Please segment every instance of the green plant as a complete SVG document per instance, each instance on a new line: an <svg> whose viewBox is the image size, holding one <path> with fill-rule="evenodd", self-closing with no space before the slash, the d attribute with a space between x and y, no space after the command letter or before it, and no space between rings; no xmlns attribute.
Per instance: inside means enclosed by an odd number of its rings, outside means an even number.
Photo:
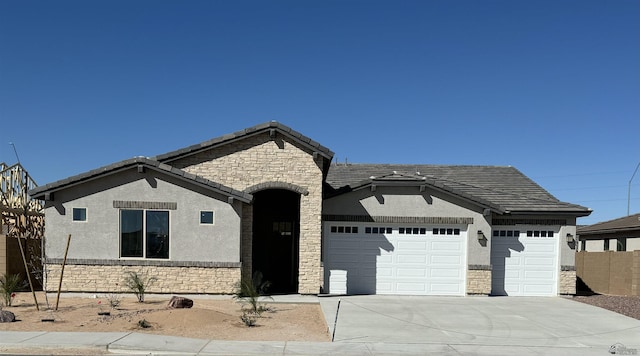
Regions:
<svg viewBox="0 0 640 356"><path fill-rule="evenodd" d="M244 310L243 313L240 318L246 326L251 327L255 326L256 324L257 319L258 315L250 311Z"/></svg>
<svg viewBox="0 0 640 356"><path fill-rule="evenodd" d="M146 291L153 283L157 281L157 277L151 277L132 271L127 271L125 279L125 286L135 294L137 298L140 303L144 302L144 299Z"/></svg>
<svg viewBox="0 0 640 356"><path fill-rule="evenodd" d="M12 306L12 301L15 296L15 292L19 289L25 287L26 285L25 281L21 278L20 274L11 274L11 275L4 273L0 278L0 292L2 295L3 301L5 306Z"/></svg>
<svg viewBox="0 0 640 356"><path fill-rule="evenodd" d="M264 311L269 310L265 303L260 303L260 297L264 295L271 284L269 281L263 281L263 276L261 272L257 271L253 274L253 278L249 280L244 280L239 283L237 287L233 298L242 302L249 306L249 312L259 317ZM243 314L242 318L244 323L244 317L246 312L243 306ZM263 296L267 298L274 299L269 296Z"/></svg>

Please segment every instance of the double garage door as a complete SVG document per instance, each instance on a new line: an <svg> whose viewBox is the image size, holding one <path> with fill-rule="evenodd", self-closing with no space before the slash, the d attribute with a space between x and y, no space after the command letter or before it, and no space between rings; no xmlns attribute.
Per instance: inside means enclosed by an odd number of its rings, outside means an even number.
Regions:
<svg viewBox="0 0 640 356"><path fill-rule="evenodd" d="M399 225L395 224L337 223L325 222L325 243L324 247L325 287L328 293L337 294L384 294L407 295L465 295L466 278L466 249L467 237L466 226Z"/></svg>

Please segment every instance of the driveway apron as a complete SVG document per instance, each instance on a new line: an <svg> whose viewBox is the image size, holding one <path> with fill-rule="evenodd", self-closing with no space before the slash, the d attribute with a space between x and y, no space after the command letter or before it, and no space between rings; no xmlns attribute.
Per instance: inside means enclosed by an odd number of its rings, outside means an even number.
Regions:
<svg viewBox="0 0 640 356"><path fill-rule="evenodd" d="M447 345L459 351L475 349L479 347L496 347L504 350L522 348L578 349L607 352L612 345L623 345L629 350L640 350L640 321L602 309L560 297L427 297L405 296L348 296L319 298L331 333L333 334L337 307L340 300L334 342L347 343L425 344Z"/></svg>

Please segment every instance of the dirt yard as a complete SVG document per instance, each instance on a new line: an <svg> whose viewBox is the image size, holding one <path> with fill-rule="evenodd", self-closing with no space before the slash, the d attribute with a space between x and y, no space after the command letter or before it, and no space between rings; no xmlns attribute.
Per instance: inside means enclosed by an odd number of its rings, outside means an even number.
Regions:
<svg viewBox="0 0 640 356"><path fill-rule="evenodd" d="M44 294L37 295L41 311L37 311L31 293L17 293L12 306L3 308L15 314L17 321L10 323L0 323L0 331L50 331L105 332L126 331L195 338L225 340L282 341L330 341L328 329L319 304L289 304L266 301L267 310L257 319L256 326L248 327L241 321L241 304L229 297L203 298L193 298L194 304L191 309L172 309L167 307L171 295L162 296L147 295L144 303L138 303L133 295L123 295L120 304L117 308L111 308L108 299L103 295L80 297L61 296L58 311L46 310ZM55 296L49 296L50 307L55 308ZM141 327L143 319L149 327ZM110 315L98 315L106 312Z"/></svg>

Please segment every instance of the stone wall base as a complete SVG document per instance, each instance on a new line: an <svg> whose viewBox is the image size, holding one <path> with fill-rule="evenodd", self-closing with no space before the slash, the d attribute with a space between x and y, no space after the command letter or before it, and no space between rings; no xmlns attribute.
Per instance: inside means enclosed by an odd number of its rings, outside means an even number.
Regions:
<svg viewBox="0 0 640 356"><path fill-rule="evenodd" d="M572 295L576 294L576 271L575 270L571 271L561 271L559 277L560 280L559 285L559 294L567 294Z"/></svg>
<svg viewBox="0 0 640 356"><path fill-rule="evenodd" d="M491 270L483 269L478 269L474 270L467 270L467 295L488 295L491 293L492 279L492 275Z"/></svg>
<svg viewBox="0 0 640 356"><path fill-rule="evenodd" d="M120 293L129 292L124 283L127 271L132 271L147 277L154 277L158 280L153 282L147 290L150 293L179 293L202 294L233 294L241 277L241 267L178 267L156 266L116 266L94 265L65 265L62 287L62 292L78 292L95 293L116 292ZM48 268L49 272L46 282L47 292L57 291L60 278L61 266L49 264Z"/></svg>

